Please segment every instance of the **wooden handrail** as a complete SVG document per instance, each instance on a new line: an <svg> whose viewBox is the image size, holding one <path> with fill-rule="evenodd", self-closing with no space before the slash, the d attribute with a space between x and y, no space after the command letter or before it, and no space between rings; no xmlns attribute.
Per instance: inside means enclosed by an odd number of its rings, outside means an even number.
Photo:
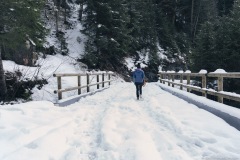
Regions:
<svg viewBox="0 0 240 160"><path fill-rule="evenodd" d="M236 72L220 73L216 73L212 72L208 73L179 73L165 72L161 72L158 74L159 76L160 83L164 83L162 84L168 83L168 85L169 87L171 83L173 88L174 86L175 85L180 86L180 89L187 88L187 91L190 92L190 90L194 90L202 93L203 96L207 97L208 94L211 95L217 96L218 98L218 102L223 103L223 98L232 100L240 102L240 95L238 94L234 95L225 93L223 91L223 79L226 78L240 78L240 72ZM218 91L213 91L206 88L207 82L207 78L209 77L213 78L217 78ZM191 85L190 84L191 77L201 77L202 79L202 87L198 87ZM174 82L175 78L174 76L180 76L180 83ZM186 77L187 83L188 84L184 84L183 82L183 78Z"/></svg>
<svg viewBox="0 0 240 160"><path fill-rule="evenodd" d="M80 74L75 73L71 74L73 73L63 73L59 74L53 74L54 77L63 77L78 76L86 76L87 74L92 75L100 75L104 74L109 75L114 75L114 73L78 73Z"/></svg>
<svg viewBox="0 0 240 160"><path fill-rule="evenodd" d="M111 79L114 74L115 73L110 72L108 72L104 73L81 73L77 74L67 73L57 74L53 74L54 77L57 77L57 83L58 89L53 92L56 94L58 94L58 100L62 99L62 93L74 90L78 90L78 95L82 94L81 93L81 89L83 88L87 88L87 92L90 92L90 87L93 86L97 85L97 88L98 90L101 83L103 88L105 85L103 84L108 83L110 87L110 82L114 81ZM62 89L62 77L74 77L72 76L77 77L77 87L73 87ZM95 83L90 83L90 76L96 76L97 78L97 82ZM81 85L82 80L81 79L82 76L86 76L86 85ZM100 82L99 76L102 76L102 81ZM106 80L103 78L106 76L108 76L108 79Z"/></svg>
<svg viewBox="0 0 240 160"><path fill-rule="evenodd" d="M240 78L240 73L239 72L235 72L223 73L211 73L211 72L206 76L211 77L217 77L232 78Z"/></svg>

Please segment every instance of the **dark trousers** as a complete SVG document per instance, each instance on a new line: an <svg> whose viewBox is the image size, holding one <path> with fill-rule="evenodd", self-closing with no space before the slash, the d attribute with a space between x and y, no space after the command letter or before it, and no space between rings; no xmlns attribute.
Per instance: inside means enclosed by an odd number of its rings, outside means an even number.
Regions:
<svg viewBox="0 0 240 160"><path fill-rule="evenodd" d="M139 82L135 82L136 90L136 94L138 99L139 98L139 94L142 95L142 89L143 83Z"/></svg>

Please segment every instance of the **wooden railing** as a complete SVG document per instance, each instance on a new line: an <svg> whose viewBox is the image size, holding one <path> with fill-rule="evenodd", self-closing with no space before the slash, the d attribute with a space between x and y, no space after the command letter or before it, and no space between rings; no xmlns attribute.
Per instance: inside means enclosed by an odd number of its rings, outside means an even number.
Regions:
<svg viewBox="0 0 240 160"><path fill-rule="evenodd" d="M113 81L112 76L115 74L108 72L104 73L93 73L75 74L53 74L54 77L57 77L57 82L58 90L55 90L54 93L57 94L58 94L58 100L61 100L62 98L62 93L65 92L76 90L78 90L78 95L80 95L82 91L81 90L82 88L86 88L87 92L90 92L90 87L96 85L98 90L100 87L100 85L103 89L105 87L105 83L108 83L108 85L112 84L109 82ZM77 77L77 85L76 87L66 88L63 89L62 86L62 77ZM96 76L96 83L92 83L91 84L90 79L92 76ZM86 80L85 85L82 85L82 78L80 77L86 77Z"/></svg>
<svg viewBox="0 0 240 160"><path fill-rule="evenodd" d="M161 72L160 71L159 76L160 83L164 83L162 84L168 83L168 86L172 85L173 88L175 85L180 86L181 91L185 87L189 93L192 90L196 91L201 92L203 96L207 97L208 93L210 95L217 96L218 98L218 102L223 103L223 98L240 102L240 96L239 94L235 94L228 92L223 91L223 82L224 78L240 78L240 72L222 73L216 73L212 72L208 73L177 73L165 72ZM207 79L209 78L213 78L217 79L217 90L211 89L207 89ZM201 87L195 86L190 84L191 78L192 77L200 77L202 86ZM174 81L179 77L180 83ZM188 82L187 83L183 83L184 80Z"/></svg>

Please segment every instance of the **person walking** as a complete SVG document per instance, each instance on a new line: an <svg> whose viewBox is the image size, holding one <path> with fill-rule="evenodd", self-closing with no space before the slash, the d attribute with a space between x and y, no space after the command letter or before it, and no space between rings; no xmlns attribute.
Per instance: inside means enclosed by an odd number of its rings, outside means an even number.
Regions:
<svg viewBox="0 0 240 160"><path fill-rule="evenodd" d="M140 63L137 64L137 68L133 73L133 81L135 84L136 88L136 92L137 100L139 100L139 98L142 98L142 87L144 83L144 80L145 76L144 72L141 68Z"/></svg>

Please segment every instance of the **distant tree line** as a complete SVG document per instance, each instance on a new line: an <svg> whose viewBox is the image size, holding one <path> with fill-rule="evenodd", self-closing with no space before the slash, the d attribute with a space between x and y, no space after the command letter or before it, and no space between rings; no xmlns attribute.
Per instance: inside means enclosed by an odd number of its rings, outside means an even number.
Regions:
<svg viewBox="0 0 240 160"><path fill-rule="evenodd" d="M157 69L160 64L165 70L170 69L176 70L183 69L188 69L197 72L201 69L205 69L209 71L213 71L218 68L222 68L228 71L239 71L240 53L239 55L240 35L240 21L239 19L240 15L239 0L53 0L56 7L57 11L61 8L64 12L65 19L64 23L68 23L66 19L66 14L70 9L69 2L79 4L79 21L81 21L83 26L82 32L88 37L85 46L85 54L81 57L80 61L86 63L90 68L105 69L121 72L127 70L124 61L125 57L132 57L137 61L141 54L148 57L147 63L149 71L153 74L157 73ZM9 59L21 64L24 58L28 52L26 46L26 40L31 39L36 45L36 49L41 49L46 31L41 22L42 10L43 6L50 2L43 0L0 0L0 52L3 59ZM159 48L163 48L165 55L172 61L164 60L159 56ZM0 64L0 89L3 72ZM58 20L56 14L56 21Z"/></svg>
<svg viewBox="0 0 240 160"><path fill-rule="evenodd" d="M232 6L231 10L226 10L226 6L220 8L222 9L218 16L212 17L203 23L202 24L195 39L194 47L192 57L192 63L193 69L197 71L203 68L209 71L214 71L219 68L222 68L229 72L239 72L240 70L240 27L239 29L240 23L240 6L239 1L235 1L234 5Z"/></svg>
<svg viewBox="0 0 240 160"><path fill-rule="evenodd" d="M115 71L122 64L124 57L128 56L137 57L139 52L144 52L149 54L149 66L155 68L159 65L164 66L164 69L171 69L168 62L161 60L158 55L158 49L159 45L163 49L169 58L177 59L180 56L185 59L185 66L181 66L175 65L175 69L190 69L197 72L201 69L205 69L212 71L218 68L223 68L228 71L238 71L239 69L239 35L239 2L232 0L164 0L79 0L79 3L86 6L80 13L81 18L84 28L82 31L88 38L85 49L85 56L81 59L93 68L111 68Z"/></svg>

